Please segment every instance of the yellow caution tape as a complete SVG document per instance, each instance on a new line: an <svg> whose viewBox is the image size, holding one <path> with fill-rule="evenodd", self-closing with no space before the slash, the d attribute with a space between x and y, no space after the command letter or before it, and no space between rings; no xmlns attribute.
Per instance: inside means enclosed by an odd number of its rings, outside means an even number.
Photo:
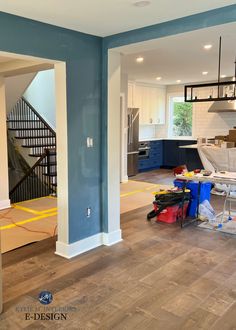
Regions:
<svg viewBox="0 0 236 330"><path fill-rule="evenodd" d="M0 227L0 230L4 230L9 229L22 225L24 225L24 224L36 221L57 215L57 212L56 212L49 214L41 215L37 217L32 218L25 220L20 221L18 222L3 226Z"/></svg>

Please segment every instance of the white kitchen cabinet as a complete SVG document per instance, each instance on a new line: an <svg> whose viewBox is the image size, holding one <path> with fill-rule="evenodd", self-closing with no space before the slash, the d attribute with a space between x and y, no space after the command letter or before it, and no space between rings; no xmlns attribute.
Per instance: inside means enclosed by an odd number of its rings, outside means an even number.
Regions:
<svg viewBox="0 0 236 330"><path fill-rule="evenodd" d="M150 115L149 117L150 111L149 112L150 105L149 107L150 100L148 94L148 89L142 86L138 85L136 85L135 92L135 107L139 108L139 124L142 125L140 124L150 123Z"/></svg>
<svg viewBox="0 0 236 330"><path fill-rule="evenodd" d="M164 124L165 122L165 117L166 97L166 89L164 88L157 88L153 87L155 88L150 88L150 104L149 117L150 123L157 124Z"/></svg>
<svg viewBox="0 0 236 330"><path fill-rule="evenodd" d="M140 109L140 114L139 118L140 122L140 125L161 124L165 124L165 116L166 94L166 89L163 87L154 87L136 83L132 91L133 104L132 106ZM131 86L130 88L130 94L131 92Z"/></svg>

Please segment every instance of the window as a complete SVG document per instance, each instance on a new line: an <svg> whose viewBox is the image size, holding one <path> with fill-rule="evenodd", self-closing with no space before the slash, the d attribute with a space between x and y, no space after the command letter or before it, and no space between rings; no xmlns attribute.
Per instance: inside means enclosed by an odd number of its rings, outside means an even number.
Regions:
<svg viewBox="0 0 236 330"><path fill-rule="evenodd" d="M185 103L183 97L170 97L170 116L169 135L172 137L180 137L178 136L191 137L192 135L192 107L193 109L192 103Z"/></svg>

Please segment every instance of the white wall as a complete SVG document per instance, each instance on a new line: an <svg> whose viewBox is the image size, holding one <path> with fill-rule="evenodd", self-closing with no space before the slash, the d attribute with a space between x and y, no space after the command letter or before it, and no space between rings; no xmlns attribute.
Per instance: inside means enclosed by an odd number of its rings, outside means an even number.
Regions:
<svg viewBox="0 0 236 330"><path fill-rule="evenodd" d="M208 113L208 110L212 104L212 102L206 102L202 103L193 103L193 133L194 137L214 137L217 135L226 135L229 133L229 129L233 128L233 126L236 126L236 113ZM208 97L209 92L205 91L201 97Z"/></svg>
<svg viewBox="0 0 236 330"><path fill-rule="evenodd" d="M56 116L55 93L55 83L54 70L48 70L46 71L42 71L38 73L30 85L25 92L24 96L26 99L35 109L48 123L54 130L56 127Z"/></svg>
<svg viewBox="0 0 236 330"><path fill-rule="evenodd" d="M5 78L6 101L7 114L10 112L20 97L21 98L25 91L36 75L36 73L29 73L27 74L20 75L16 76L13 76Z"/></svg>

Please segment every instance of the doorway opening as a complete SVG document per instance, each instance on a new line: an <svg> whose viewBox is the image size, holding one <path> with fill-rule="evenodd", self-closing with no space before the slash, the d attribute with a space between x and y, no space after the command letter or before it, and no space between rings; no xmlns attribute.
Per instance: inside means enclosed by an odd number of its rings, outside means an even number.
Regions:
<svg viewBox="0 0 236 330"><path fill-rule="evenodd" d="M1 116L0 121L4 134L1 144L1 158L2 170L0 176L1 181L0 198L1 232L2 240L1 244L3 253L30 243L50 237L54 237L58 231L58 240L67 241L68 202L67 161L67 139L66 100L66 76L65 63L9 53L0 52L1 99ZM45 110L45 100L49 109ZM50 115L54 120L50 123ZM49 93L50 88L54 93ZM50 108L50 102L54 103Z"/></svg>
<svg viewBox="0 0 236 330"><path fill-rule="evenodd" d="M192 147L196 142L198 137L214 138L216 136L226 136L233 127L233 114L223 115L213 115L208 112L210 103L188 104L183 103L184 85L196 82L213 81L216 77L216 68L214 60L215 56L214 52L206 52L203 45L211 40L212 45L218 44L219 35L223 35L224 41L227 45L224 61L224 67L225 75L232 78L234 74L233 59L235 55L231 40L236 37L231 33L236 23L230 23L201 29L176 35L130 44L108 50L108 62L116 61L116 66L111 79L111 69L108 74L109 79L108 96L108 127L118 123L122 130L118 132L115 128L115 138L113 127L108 134L108 149L112 152L108 153L108 167L112 165L112 175L108 175L108 191L115 187L108 205L108 218L116 219L116 224L120 223L120 212L113 206L118 204L119 199L122 209L122 200L129 196L128 207L133 203L136 208L143 206L144 198L137 198L140 191L148 189L150 193L145 204L152 208L153 196L151 192L156 190L151 184L158 182L158 176L163 184L173 183L174 179L173 172L168 170L185 163L190 171L204 168L196 147ZM124 173L128 166L128 159L125 147L125 140L128 144L128 132L129 126L127 113L129 108L139 108L139 141L143 145L139 145L138 176L130 176L127 183L122 183L124 189L120 191L120 182L127 182ZM122 125L117 117L116 104L120 104L120 93L123 93L126 100L126 123L121 117ZM140 179L149 182L151 187L144 187L136 184ZM172 99L173 107L169 107L169 99L172 95L181 99ZM122 143L121 147L117 148L117 138ZM116 171L117 164L122 164L121 173L120 168ZM190 50L189 46L192 40L196 40ZM127 190L128 184L132 182L132 188ZM127 213L132 208L126 208ZM203 72L202 66L207 67ZM142 57L142 61L136 60ZM120 161L114 161L119 157ZM119 77L116 76L119 71Z"/></svg>

